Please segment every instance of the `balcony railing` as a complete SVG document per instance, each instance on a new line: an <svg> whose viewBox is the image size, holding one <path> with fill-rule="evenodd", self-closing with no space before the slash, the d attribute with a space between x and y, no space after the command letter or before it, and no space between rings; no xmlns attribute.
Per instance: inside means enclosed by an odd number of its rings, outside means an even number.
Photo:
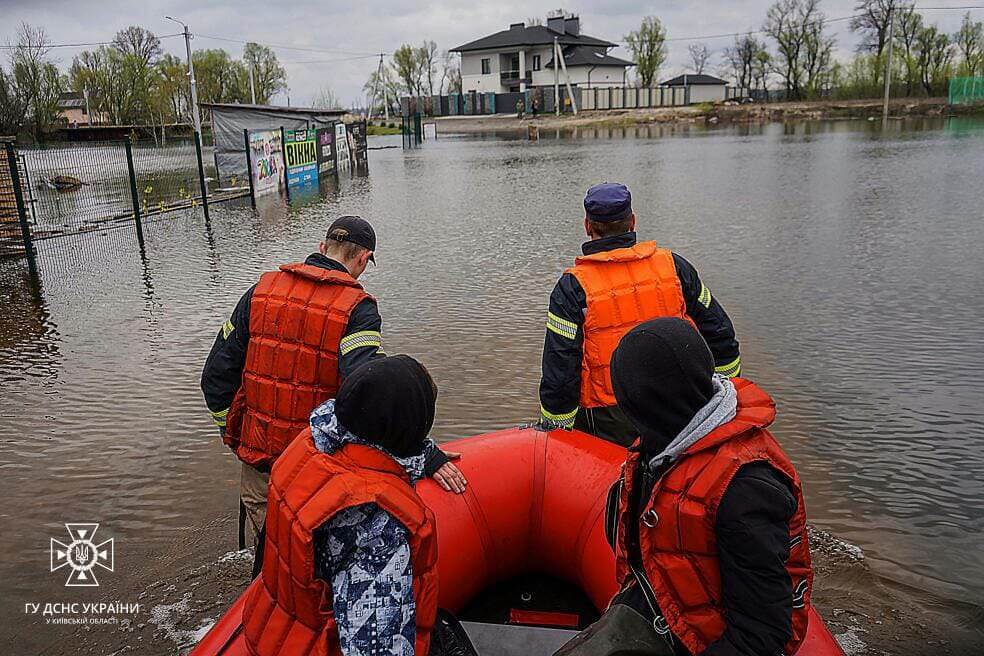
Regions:
<svg viewBox="0 0 984 656"><path fill-rule="evenodd" d="M524 82L528 84L532 83L532 71L527 71L524 78L520 77L520 73L517 69L512 71L502 71L500 74L500 79L503 84Z"/></svg>

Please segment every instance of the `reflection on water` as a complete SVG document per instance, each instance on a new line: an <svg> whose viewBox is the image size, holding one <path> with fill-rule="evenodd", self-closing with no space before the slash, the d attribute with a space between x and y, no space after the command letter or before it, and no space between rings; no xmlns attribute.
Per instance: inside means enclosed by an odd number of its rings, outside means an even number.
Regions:
<svg viewBox="0 0 984 656"><path fill-rule="evenodd" d="M74 258L45 258L43 302L24 291L17 263L0 265L0 381L0 464L5 484L2 579L16 606L47 586L46 541L65 521L101 521L118 540L121 568L138 554L163 550L176 533L234 508L238 471L209 424L197 386L200 368L218 327L259 272L307 255L335 215L354 212L372 219L379 236L378 267L367 272L364 284L379 298L387 352L412 352L431 368L441 388L435 435L443 440L514 424L534 417L546 298L556 278L579 251L582 190L601 180L622 180L632 188L642 233L688 256L736 321L747 373L775 395L779 405L778 434L797 462L807 484L810 515L816 522L864 548L880 573L974 603L984 594L984 555L978 542L984 525L984 411L976 381L984 330L980 171L984 170L984 123L970 120L898 122L885 135L867 122L746 126L715 130L694 126L588 129L558 135L541 132L541 140L466 137L439 139L413 151L373 150L370 176L346 179L325 195L286 205L273 198L214 206L209 227L195 214L179 214L148 229L146 260L130 247L86 253L90 263L80 268Z"/></svg>

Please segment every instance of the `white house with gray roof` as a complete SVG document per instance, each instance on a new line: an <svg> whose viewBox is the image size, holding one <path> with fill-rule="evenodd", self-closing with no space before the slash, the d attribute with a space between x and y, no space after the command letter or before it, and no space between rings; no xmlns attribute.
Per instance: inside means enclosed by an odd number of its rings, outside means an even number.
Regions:
<svg viewBox="0 0 984 656"><path fill-rule="evenodd" d="M635 64L608 54L617 44L581 33L579 17L548 17L546 25L527 25L515 22L507 29L451 49L461 55L462 91L467 92L490 92L501 93L524 91L528 88L554 85L554 41L560 46L572 85L583 87L621 86L625 83L626 69ZM562 65L559 82L564 85L565 79Z"/></svg>

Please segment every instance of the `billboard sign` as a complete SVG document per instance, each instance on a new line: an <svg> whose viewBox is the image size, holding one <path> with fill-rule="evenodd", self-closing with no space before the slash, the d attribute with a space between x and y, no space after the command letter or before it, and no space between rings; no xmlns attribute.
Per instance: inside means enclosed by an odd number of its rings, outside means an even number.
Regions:
<svg viewBox="0 0 984 656"><path fill-rule="evenodd" d="M255 195L282 191L284 184L284 162L281 130L274 130L249 131L248 136L250 156L252 182Z"/></svg>
<svg viewBox="0 0 984 656"><path fill-rule="evenodd" d="M335 173L336 169L335 136L335 126L318 129L316 133L317 149L317 160L319 177Z"/></svg>
<svg viewBox="0 0 984 656"><path fill-rule="evenodd" d="M342 171L348 171L351 165L347 130L345 123L339 122L335 124L335 147L337 170Z"/></svg>
<svg viewBox="0 0 984 656"><path fill-rule="evenodd" d="M348 124L349 145L352 158L355 165L362 167L367 163L367 124L364 120Z"/></svg>
<svg viewBox="0 0 984 656"><path fill-rule="evenodd" d="M288 187L317 184L318 176L316 133L314 129L284 130L284 144L285 162L287 174L287 183Z"/></svg>

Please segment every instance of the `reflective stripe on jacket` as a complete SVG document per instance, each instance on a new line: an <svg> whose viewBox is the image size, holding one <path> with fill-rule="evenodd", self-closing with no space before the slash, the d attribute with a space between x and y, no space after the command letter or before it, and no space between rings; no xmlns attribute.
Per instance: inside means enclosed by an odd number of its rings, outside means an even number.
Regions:
<svg viewBox="0 0 984 656"><path fill-rule="evenodd" d="M339 385L340 344L353 308L368 296L356 280L347 273L306 264L282 265L279 271L264 273L251 296L249 329L250 335L241 384L228 411L224 440L244 463L257 467L269 467L297 434L307 426L310 413L320 403L335 396Z"/></svg>
<svg viewBox="0 0 984 656"><path fill-rule="evenodd" d="M718 507L731 481L742 465L763 461L787 478L798 505L789 522L789 556L784 565L792 583L792 634L783 653L794 654L806 634L813 578L802 489L796 470L767 429L775 417L775 406L770 396L749 381L733 379L738 393L738 415L694 444L659 477L638 516L630 518L626 512L640 464L639 452L631 451L624 468L625 479L620 492L616 550L618 579L623 588L634 579L629 563L629 520L638 523L638 552L645 578L671 633L692 653L700 654L723 635L726 625L716 531Z"/></svg>
<svg viewBox="0 0 984 656"><path fill-rule="evenodd" d="M251 589L243 610L243 625L248 652L254 656L273 656L340 655L337 626L331 613L331 586L315 575L313 532L343 510L370 503L375 504L397 519L406 528L410 547L416 617L415 654L427 656L437 609L437 583L436 576L437 544L433 514L423 503L412 487L406 471L392 458L375 448L351 443L328 455L315 449L309 429L302 432L283 453L274 466L270 480L263 565L258 584Z"/></svg>
<svg viewBox="0 0 984 656"><path fill-rule="evenodd" d="M656 317L677 317L692 322L686 311L686 306L671 251L657 247L656 242L648 241L626 248L621 248L578 257L574 267L568 270L577 280L585 292L587 306L583 326L583 351L580 396L580 406L586 408L615 406L616 402L610 378L610 359L622 336L637 325Z"/></svg>

